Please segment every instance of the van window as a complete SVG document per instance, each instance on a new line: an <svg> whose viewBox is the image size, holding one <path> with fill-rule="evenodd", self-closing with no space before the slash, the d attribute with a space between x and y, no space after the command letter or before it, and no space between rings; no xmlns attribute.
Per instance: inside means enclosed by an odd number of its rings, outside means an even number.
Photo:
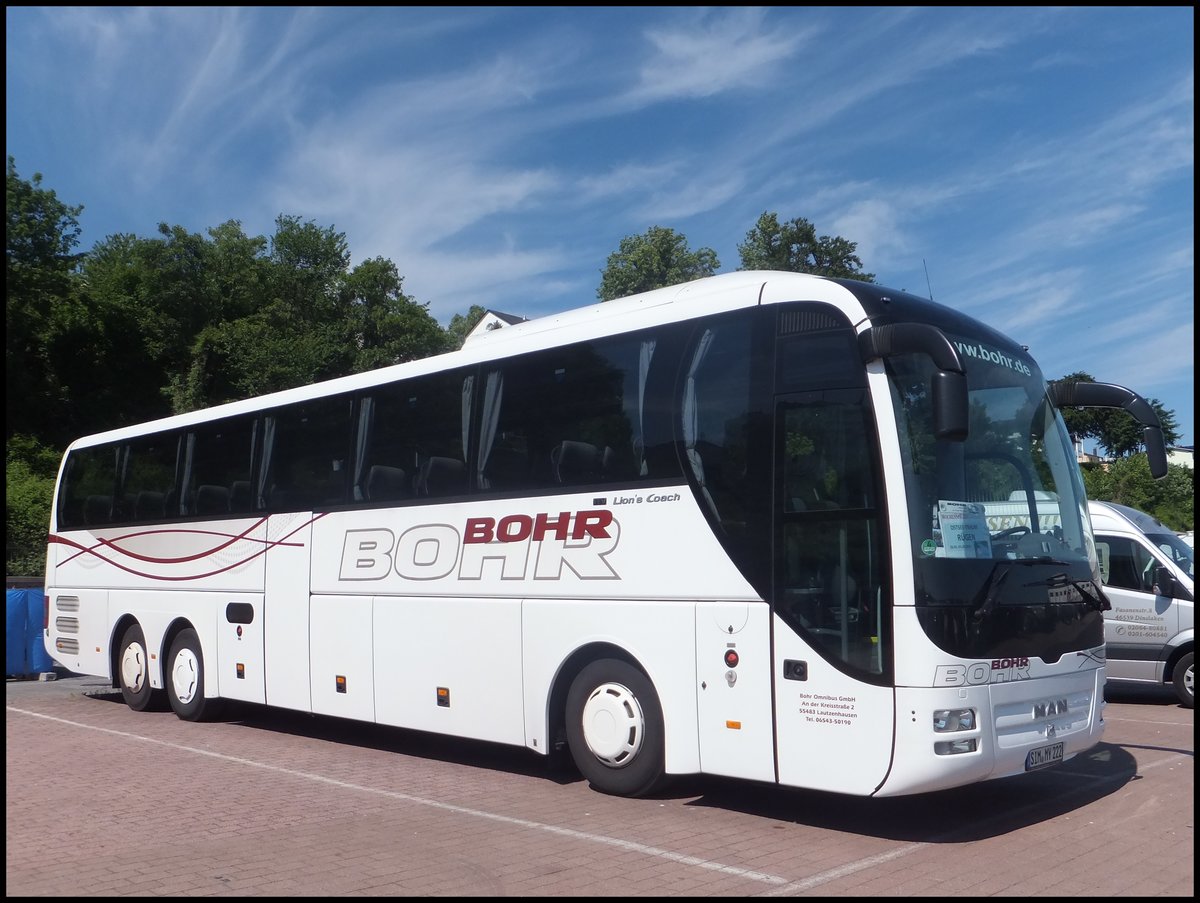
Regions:
<svg viewBox="0 0 1200 903"><path fill-rule="evenodd" d="M1097 536L1096 545L1100 561L1102 582L1107 586L1144 592L1153 592L1155 566L1158 562L1142 545L1129 538L1118 536Z"/></svg>

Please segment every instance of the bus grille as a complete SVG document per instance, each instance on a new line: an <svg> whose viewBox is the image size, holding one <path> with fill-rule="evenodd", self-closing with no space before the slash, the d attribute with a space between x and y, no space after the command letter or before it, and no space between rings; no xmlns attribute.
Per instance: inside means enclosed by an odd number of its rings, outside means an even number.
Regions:
<svg viewBox="0 0 1200 903"><path fill-rule="evenodd" d="M994 711L997 746L1003 749L1023 746L1045 740L1049 736L1061 738L1090 728L1093 693L1091 689L1064 691L1047 698L1017 700L996 705Z"/></svg>

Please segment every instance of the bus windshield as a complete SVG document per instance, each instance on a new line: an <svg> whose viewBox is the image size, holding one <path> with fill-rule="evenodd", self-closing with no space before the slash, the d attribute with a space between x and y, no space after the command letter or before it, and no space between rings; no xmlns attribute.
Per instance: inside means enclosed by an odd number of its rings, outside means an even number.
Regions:
<svg viewBox="0 0 1200 903"><path fill-rule="evenodd" d="M933 430L931 388L935 368L928 358L910 354L889 359L888 370L897 414L906 487L914 577L914 601L922 624L933 642L952 654L979 657L1031 652L1053 662L1066 650L1099 646L1103 639L1101 611L1107 606L1097 580L1098 564L1081 476L1065 424L1047 396L1045 380L1035 362L1017 346L951 335L965 367L969 391L969 435L965 441L938 440Z"/></svg>

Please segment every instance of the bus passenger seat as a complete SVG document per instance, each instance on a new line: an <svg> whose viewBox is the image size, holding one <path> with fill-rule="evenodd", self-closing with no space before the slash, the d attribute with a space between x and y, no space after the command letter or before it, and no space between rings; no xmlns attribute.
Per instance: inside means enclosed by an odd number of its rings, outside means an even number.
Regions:
<svg viewBox="0 0 1200 903"><path fill-rule="evenodd" d="M427 496L440 496L458 494L465 491L465 467L462 461L454 458L439 456L430 456L421 466L416 483L419 494Z"/></svg>
<svg viewBox="0 0 1200 903"><path fill-rule="evenodd" d="M600 450L590 443L572 440L565 440L551 451L551 461L556 482L570 484L593 482L601 478L603 460Z"/></svg>
<svg viewBox="0 0 1200 903"><path fill-rule="evenodd" d="M229 513L229 491L224 486L212 485L200 485L197 490L195 500L196 514L200 515L224 513Z"/></svg>
<svg viewBox="0 0 1200 903"><path fill-rule="evenodd" d="M230 512L249 512L253 510L253 504L250 481L246 480L233 481L230 487L229 502Z"/></svg>
<svg viewBox="0 0 1200 903"><path fill-rule="evenodd" d="M137 493L134 506L134 518L138 520L149 519L158 519L164 517L164 493L155 491L148 491L144 490Z"/></svg>
<svg viewBox="0 0 1200 903"><path fill-rule="evenodd" d="M408 495L407 474L403 469L397 467L382 465L372 465L369 471L366 490L368 501L396 500L404 498Z"/></svg>

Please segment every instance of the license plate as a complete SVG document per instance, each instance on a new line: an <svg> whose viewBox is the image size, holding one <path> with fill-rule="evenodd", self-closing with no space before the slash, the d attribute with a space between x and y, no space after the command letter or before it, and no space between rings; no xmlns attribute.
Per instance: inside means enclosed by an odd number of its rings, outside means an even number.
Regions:
<svg viewBox="0 0 1200 903"><path fill-rule="evenodd" d="M1064 748L1064 742L1060 742L1050 745L1036 748L1029 751L1026 760L1026 771L1037 769L1058 763L1063 760Z"/></svg>

